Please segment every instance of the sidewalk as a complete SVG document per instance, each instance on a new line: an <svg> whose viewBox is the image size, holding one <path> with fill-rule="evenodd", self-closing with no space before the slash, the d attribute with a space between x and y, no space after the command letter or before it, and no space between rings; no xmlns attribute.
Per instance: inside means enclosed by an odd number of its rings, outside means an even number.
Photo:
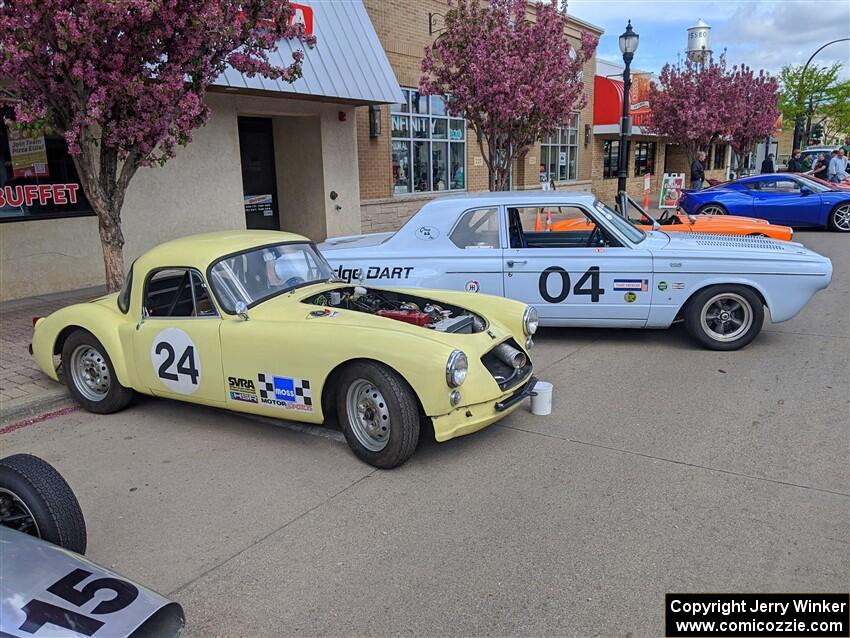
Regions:
<svg viewBox="0 0 850 638"><path fill-rule="evenodd" d="M45 316L62 307L95 298L105 293L102 286L3 302L0 302L0 422L5 422L54 405L70 399L64 386L51 380L38 369L28 350L32 334L32 316Z"/></svg>

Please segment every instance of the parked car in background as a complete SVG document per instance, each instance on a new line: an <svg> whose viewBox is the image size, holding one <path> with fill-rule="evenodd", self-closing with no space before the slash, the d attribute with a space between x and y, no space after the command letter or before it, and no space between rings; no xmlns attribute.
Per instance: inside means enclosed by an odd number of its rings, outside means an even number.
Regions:
<svg viewBox="0 0 850 638"><path fill-rule="evenodd" d="M319 247L341 278L376 285L399 284L427 288L438 287L503 295L535 306L542 325L559 326L630 328L665 328L681 318L695 339L710 349L731 350L743 347L760 333L766 305L774 322L787 320L796 315L816 292L830 284L832 262L799 244L765 238L696 233L646 232L598 201L591 193L542 191L485 193L443 197L427 202L398 232L327 239ZM570 220L578 227L556 232L539 230L541 216L555 225Z"/></svg>
<svg viewBox="0 0 850 638"><path fill-rule="evenodd" d="M83 557L86 547L86 526L78 501L68 484L52 466L40 458L26 454L17 454L0 459L0 616L0 637L108 636L114 638L152 636L170 638L180 635L185 623L181 606Z"/></svg>
<svg viewBox="0 0 850 638"><path fill-rule="evenodd" d="M376 290L340 283L328 263L305 237L276 231L226 231L182 238L157 246L135 260L122 291L91 302L68 306L35 323L32 348L36 362L49 377L58 379L54 356L60 355L69 392L86 410L109 414L127 407L136 392L270 417L320 424L337 417L350 447L359 458L376 467L389 468L403 463L417 448L421 421L430 420L438 442L475 432L507 416L529 397L536 382L528 353L537 324L536 311L527 305L489 296L475 297L456 292L391 289Z"/></svg>
<svg viewBox="0 0 850 638"><path fill-rule="evenodd" d="M805 176L786 174L764 174L730 181L698 191L683 191L679 206L686 214L735 215L764 219L772 223L796 227L825 227L837 232L850 232L850 192L834 189L819 183Z"/></svg>

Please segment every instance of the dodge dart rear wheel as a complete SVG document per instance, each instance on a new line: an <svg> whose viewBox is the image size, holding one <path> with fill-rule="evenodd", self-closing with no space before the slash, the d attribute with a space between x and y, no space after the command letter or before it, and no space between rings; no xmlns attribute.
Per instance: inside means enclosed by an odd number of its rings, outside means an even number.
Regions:
<svg viewBox="0 0 850 638"><path fill-rule="evenodd" d="M850 203L837 205L830 214L829 219L829 229L840 232L850 232Z"/></svg>
<svg viewBox="0 0 850 638"><path fill-rule="evenodd" d="M749 288L736 285L712 286L700 291L689 300L685 315L685 322L688 332L703 345L709 349L726 351L739 349L750 343L761 330L764 318L764 309L761 299Z"/></svg>
<svg viewBox="0 0 850 638"><path fill-rule="evenodd" d="M337 396L337 409L342 429L348 443L354 453L365 462L378 468L389 469L404 463L415 451L419 436L419 417L417 401L411 389L397 373L379 363L363 361L351 364L340 375Z"/></svg>

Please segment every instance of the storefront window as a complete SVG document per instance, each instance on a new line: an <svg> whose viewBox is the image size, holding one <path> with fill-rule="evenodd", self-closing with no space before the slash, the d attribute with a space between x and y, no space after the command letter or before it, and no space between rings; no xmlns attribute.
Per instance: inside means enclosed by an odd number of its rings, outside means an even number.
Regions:
<svg viewBox="0 0 850 638"><path fill-rule="evenodd" d="M405 102L391 106L392 139L393 194L429 192L447 190L461 190L465 188L466 140L466 124L464 119L450 116L446 99L440 96L425 96L412 89L404 89Z"/></svg>
<svg viewBox="0 0 850 638"><path fill-rule="evenodd" d="M713 169L718 170L726 168L727 145L723 144L715 145L714 151L715 153L714 158Z"/></svg>
<svg viewBox="0 0 850 638"><path fill-rule="evenodd" d="M557 129L550 135L544 137L541 141L540 183L552 181L572 181L577 179L578 157L578 133L579 117L578 113L572 113L566 127Z"/></svg>
<svg viewBox="0 0 850 638"><path fill-rule="evenodd" d="M616 178L618 175L619 149L619 140L603 140L603 179Z"/></svg>
<svg viewBox="0 0 850 638"><path fill-rule="evenodd" d="M43 134L26 134L13 125L13 108L0 105L0 222L23 221L86 215L93 215L92 209L82 190L77 172L72 159L68 154L64 137L49 130Z"/></svg>
<svg viewBox="0 0 850 638"><path fill-rule="evenodd" d="M635 143L635 149L634 176L641 176L648 173L652 174L655 172L656 144L655 142L640 141Z"/></svg>

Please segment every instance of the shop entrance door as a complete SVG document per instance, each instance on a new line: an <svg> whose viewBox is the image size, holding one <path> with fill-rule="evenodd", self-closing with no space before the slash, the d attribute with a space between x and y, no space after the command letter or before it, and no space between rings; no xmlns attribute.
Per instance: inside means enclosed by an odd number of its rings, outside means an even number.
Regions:
<svg viewBox="0 0 850 638"><path fill-rule="evenodd" d="M280 230L276 169L275 164L272 119L268 118L238 117L238 126L246 224L247 229L265 229Z"/></svg>

